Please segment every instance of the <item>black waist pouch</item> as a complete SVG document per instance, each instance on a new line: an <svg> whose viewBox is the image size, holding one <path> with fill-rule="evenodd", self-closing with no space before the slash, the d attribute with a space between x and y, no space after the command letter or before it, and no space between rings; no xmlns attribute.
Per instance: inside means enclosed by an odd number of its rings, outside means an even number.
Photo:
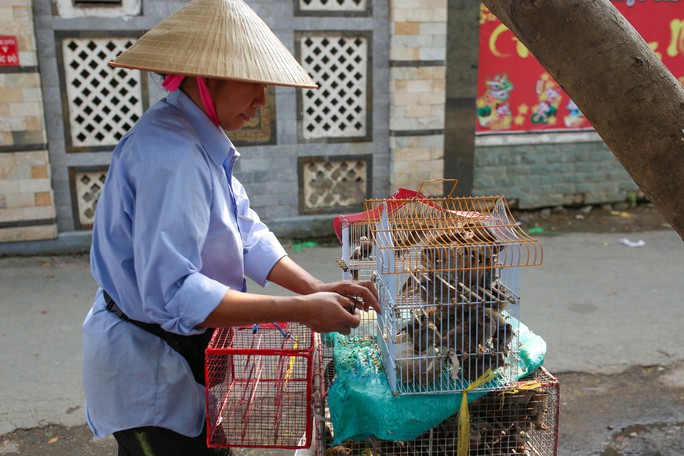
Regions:
<svg viewBox="0 0 684 456"><path fill-rule="evenodd" d="M103 291L104 297L107 304L106 309L116 315L123 320L131 323L163 339L168 345L182 356L187 361L196 382L205 386L205 351L215 330L209 328L205 333L194 335L181 335L165 331L160 325L142 322L131 319L123 313L116 303L106 291Z"/></svg>

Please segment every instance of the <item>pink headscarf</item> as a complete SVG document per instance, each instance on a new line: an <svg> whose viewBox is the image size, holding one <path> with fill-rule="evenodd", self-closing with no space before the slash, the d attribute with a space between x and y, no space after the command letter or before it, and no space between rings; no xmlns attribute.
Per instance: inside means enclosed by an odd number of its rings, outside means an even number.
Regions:
<svg viewBox="0 0 684 456"><path fill-rule="evenodd" d="M195 77L200 92L200 96L205 109L210 120L219 128L219 123L214 104L212 100L204 78L200 77ZM176 91L186 76L169 74L165 78L162 87L169 91Z"/></svg>

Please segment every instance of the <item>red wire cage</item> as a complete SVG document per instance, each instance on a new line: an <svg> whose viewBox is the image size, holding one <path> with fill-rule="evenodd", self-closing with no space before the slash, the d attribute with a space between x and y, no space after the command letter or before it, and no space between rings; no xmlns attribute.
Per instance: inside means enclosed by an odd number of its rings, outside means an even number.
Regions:
<svg viewBox="0 0 684 456"><path fill-rule="evenodd" d="M205 353L206 408L207 422L207 443L209 447L273 448L290 449L306 448L310 445L313 423L312 400L315 342L314 333L304 326L296 323L271 323L251 326L217 329Z"/></svg>

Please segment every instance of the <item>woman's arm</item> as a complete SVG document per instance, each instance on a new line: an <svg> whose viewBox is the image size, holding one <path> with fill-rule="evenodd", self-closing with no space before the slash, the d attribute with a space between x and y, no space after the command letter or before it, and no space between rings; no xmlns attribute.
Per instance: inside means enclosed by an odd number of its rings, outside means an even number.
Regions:
<svg viewBox="0 0 684 456"><path fill-rule="evenodd" d="M374 284L370 281L357 282L346 280L328 283L320 281L314 277L288 256L280 259L272 269L268 277L269 281L277 284L293 292L303 295L324 291L337 293L350 299L350 306L361 305L367 312L371 307L380 314L377 292Z"/></svg>
<svg viewBox="0 0 684 456"><path fill-rule="evenodd" d="M260 323L288 321L301 323L317 332L338 332L344 334L349 334L350 330L360 324L360 317L358 309L352 314L346 308L349 304L349 299L339 294L331 292L320 292L302 296L292 296L286 297L262 295L247 293L229 289L220 303L200 326L216 328Z"/></svg>
<svg viewBox="0 0 684 456"><path fill-rule="evenodd" d="M234 290L228 290L220 303L201 325L207 327L222 327L279 321L290 321L299 322L318 332L336 332L347 334L360 324L360 315L357 304L367 310L372 307L378 312L380 311L375 288L372 282L357 283L350 281L342 281L330 283L324 283L314 277L288 257L283 257L273 268L269 275L269 280L300 295L284 297L244 293Z"/></svg>

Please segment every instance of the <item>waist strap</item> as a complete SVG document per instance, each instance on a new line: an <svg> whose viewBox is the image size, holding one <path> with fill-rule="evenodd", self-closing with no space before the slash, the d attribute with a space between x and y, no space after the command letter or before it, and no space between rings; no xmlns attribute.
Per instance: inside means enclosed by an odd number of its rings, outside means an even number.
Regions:
<svg viewBox="0 0 684 456"><path fill-rule="evenodd" d="M107 304L106 309L114 314L124 321L129 322L161 338L165 340L168 334L172 334L163 329L160 325L138 321L130 318L121 310L113 299L107 292L103 290L104 299Z"/></svg>
<svg viewBox="0 0 684 456"><path fill-rule="evenodd" d="M168 345L182 356L188 363L192 372L196 382L205 385L204 359L204 351L208 345L213 334L213 330L208 330L201 334L191 335L181 335L164 330L159 324L147 323L132 319L125 314L109 294L103 290L103 294L106 304L106 310L114 314L122 320L133 324L164 340Z"/></svg>

